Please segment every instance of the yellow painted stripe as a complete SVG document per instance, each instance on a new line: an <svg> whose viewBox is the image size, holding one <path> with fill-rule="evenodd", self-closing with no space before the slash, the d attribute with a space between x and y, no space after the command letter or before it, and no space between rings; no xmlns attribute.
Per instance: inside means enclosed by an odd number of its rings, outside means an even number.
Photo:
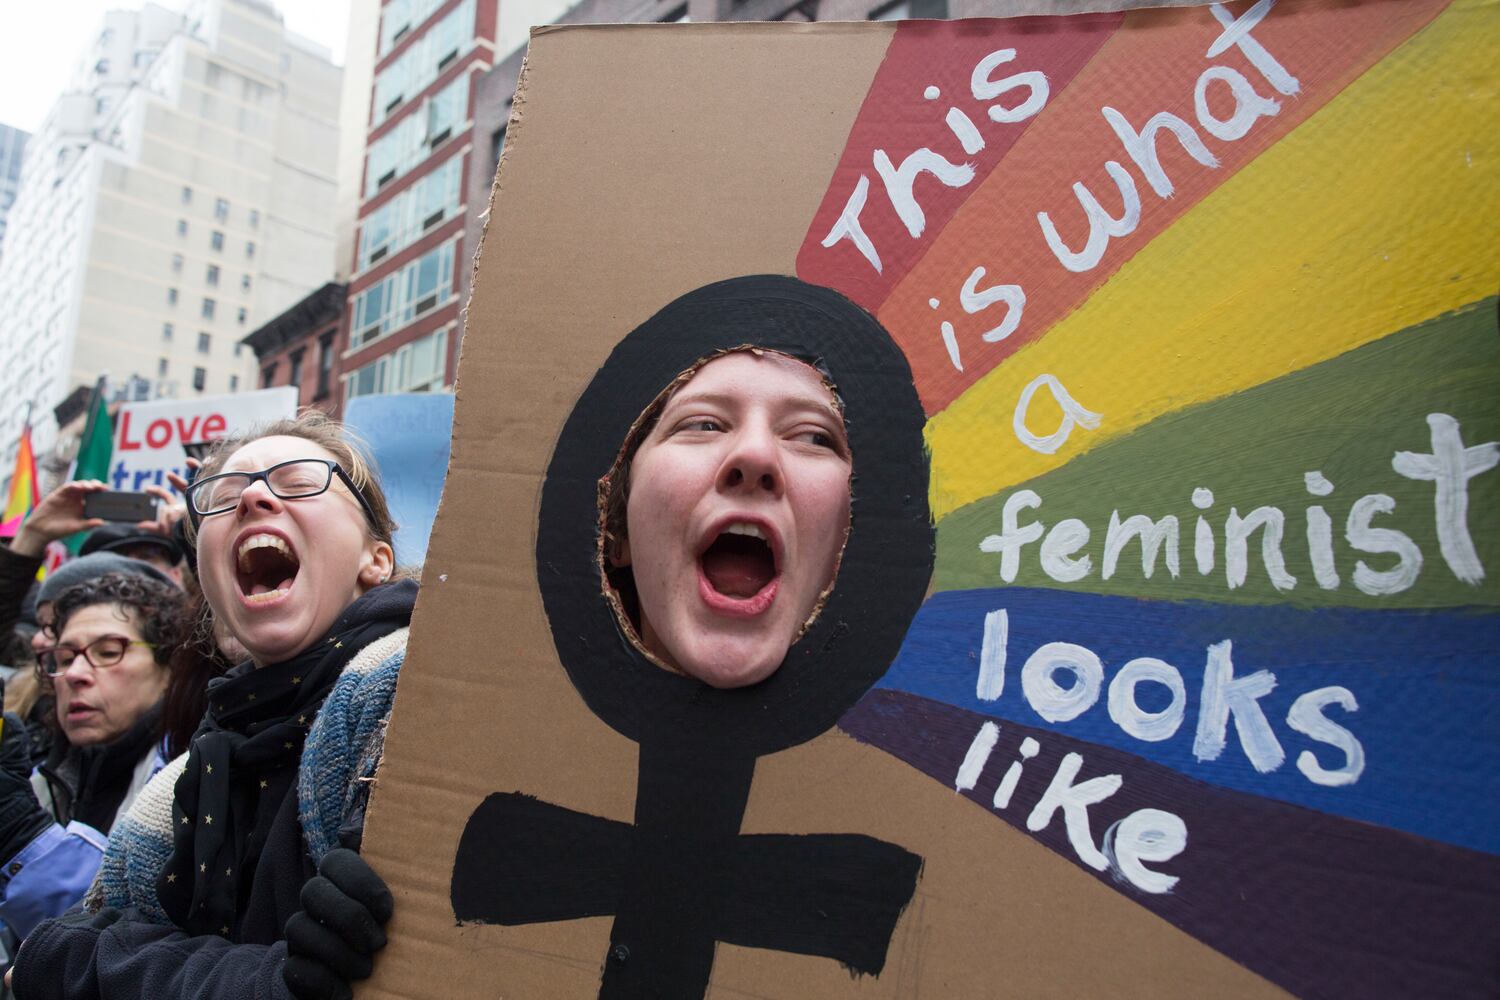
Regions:
<svg viewBox="0 0 1500 1000"><path fill-rule="evenodd" d="M1500 287L1500 59L1500 7L1491 0L1471 0L1456 5L1338 95L1326 107L1227 182L1138 254L1080 308L984 378L926 425L933 465L932 504L935 517L1038 475L1157 417L1261 384L1493 293ZM1104 416L1096 431L1077 427L1055 454L1041 454L1021 444L1012 430L1012 414L1023 387L1043 372L1056 376L1079 404ZM1033 395L1029 425L1040 436L1056 429L1061 415L1046 387ZM1143 215L1158 206L1149 187L1142 183ZM1126 159L1120 150L1102 149L1099 157Z"/></svg>

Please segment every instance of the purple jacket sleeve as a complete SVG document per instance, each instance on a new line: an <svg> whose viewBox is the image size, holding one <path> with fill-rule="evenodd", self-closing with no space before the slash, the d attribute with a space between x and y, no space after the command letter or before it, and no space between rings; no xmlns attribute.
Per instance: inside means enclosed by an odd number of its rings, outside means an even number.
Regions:
<svg viewBox="0 0 1500 1000"><path fill-rule="evenodd" d="M24 939L41 920L61 915L84 896L100 864L107 841L104 835L84 824L75 822L65 828L55 824L46 830L0 868L0 919Z"/></svg>

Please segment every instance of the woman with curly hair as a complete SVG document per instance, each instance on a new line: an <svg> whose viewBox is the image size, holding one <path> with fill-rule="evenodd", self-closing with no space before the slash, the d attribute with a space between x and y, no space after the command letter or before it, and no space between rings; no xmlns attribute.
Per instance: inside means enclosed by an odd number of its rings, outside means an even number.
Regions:
<svg viewBox="0 0 1500 1000"><path fill-rule="evenodd" d="M108 573L83 580L62 591L52 602L54 643L38 650L36 673L55 703L46 723L57 731L46 760L31 774L27 737L18 717L7 715L0 744L0 860L0 920L22 937L41 919L57 915L81 898L99 865L111 829L164 762L157 739L162 699L170 675L166 664L186 633L186 606L181 590L169 583L134 574Z"/></svg>

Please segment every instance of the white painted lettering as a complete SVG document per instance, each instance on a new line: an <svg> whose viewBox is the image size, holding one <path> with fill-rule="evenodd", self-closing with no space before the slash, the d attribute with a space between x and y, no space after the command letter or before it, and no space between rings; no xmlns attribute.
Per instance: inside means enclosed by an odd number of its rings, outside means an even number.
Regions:
<svg viewBox="0 0 1500 1000"><path fill-rule="evenodd" d="M821 243L823 247L830 248L843 239L849 239L878 273L882 273L882 263L875 246L861 226L859 217L867 198L869 183L866 175L861 175L839 217Z"/></svg>
<svg viewBox="0 0 1500 1000"><path fill-rule="evenodd" d="M1281 108L1279 102L1259 95L1247 79L1237 71L1223 66L1211 66L1198 77L1194 96L1196 117L1201 126L1216 138L1225 141L1239 140L1247 133L1257 118L1276 116ZM1213 114L1208 103L1208 85L1215 80L1220 80L1228 86L1235 101L1234 113L1227 119L1220 119Z"/></svg>
<svg viewBox="0 0 1500 1000"><path fill-rule="evenodd" d="M1358 706L1354 694L1342 686L1330 686L1307 692L1297 698L1288 712L1287 723L1292 729L1320 742L1326 743L1343 751L1346 763L1340 768L1326 769L1321 766L1312 752L1304 750L1299 755L1295 764L1308 780L1319 785L1335 787L1351 784L1358 780L1365 766L1364 748L1353 734L1324 715L1321 709L1330 704L1337 704L1347 712L1357 712Z"/></svg>
<svg viewBox="0 0 1500 1000"><path fill-rule="evenodd" d="M976 100L989 101L1012 89L1025 86L1029 92L1025 99L1011 108L997 102L986 109L990 119L998 123L1009 123L1022 121L1038 113L1046 103L1050 90L1046 77L1041 71L1027 71L992 81L989 76L997 67L1014 59L1017 52L1013 49L1001 49L986 55L975 67L971 75L971 93Z"/></svg>
<svg viewBox="0 0 1500 1000"><path fill-rule="evenodd" d="M1002 510L1002 533L998 535L988 535L981 540L979 547L982 553L1001 553L1000 572L1001 578L1007 583L1015 581L1019 568L1021 547L1040 538L1044 527L1039 523L1031 523L1022 528L1018 527L1018 514L1020 510L1039 508L1042 502L1040 497L1034 490L1024 489L1012 493L1007 499Z"/></svg>
<svg viewBox="0 0 1500 1000"><path fill-rule="evenodd" d="M1161 112L1153 116L1138 133L1121 113L1108 106L1100 109L1128 154L1140 169L1155 193L1162 198L1170 197L1174 190L1174 185L1161 166L1156 145L1157 139L1163 130L1171 133L1187 153L1202 165L1211 169L1219 167L1219 161L1206 146L1193 128L1181 118L1168 112Z"/></svg>
<svg viewBox="0 0 1500 1000"><path fill-rule="evenodd" d="M1073 191L1089 222L1089 234L1083 250L1075 252L1065 244L1047 212L1037 212L1037 219L1049 248L1064 268L1076 273L1086 272L1098 265L1111 238L1126 236L1133 232L1139 223L1141 210L1140 198L1133 178L1118 162L1111 160L1105 163L1106 171L1117 185L1122 199L1122 212L1118 219L1109 215L1089 189L1081 181L1073 183Z"/></svg>
<svg viewBox="0 0 1500 1000"><path fill-rule="evenodd" d="M1021 671L1023 692L1032 709L1045 720L1051 722L1066 722L1078 717L1097 702L1103 678L1103 667L1097 655L1085 647L1068 642L1051 642L1040 647L1028 658ZM1074 675L1075 683L1065 690L1053 680L1056 671L1068 671Z"/></svg>
<svg viewBox="0 0 1500 1000"><path fill-rule="evenodd" d="M1158 742L1168 739L1176 733L1184 718L1186 707L1185 685L1180 672L1173 666L1159 659L1141 656L1126 663L1110 682L1108 693L1108 709L1110 717L1126 734L1143 741ZM1136 701L1135 690L1138 685L1147 682L1162 684L1171 694L1171 702L1159 712L1146 712Z"/></svg>
<svg viewBox="0 0 1500 1000"><path fill-rule="evenodd" d="M1391 461L1395 471L1410 479L1434 482L1435 488L1436 524L1440 550L1449 568L1457 578L1466 583L1476 585L1484 579L1485 573L1469 532L1467 520L1468 498L1468 480L1500 464L1500 443L1492 442L1464 448L1459 422L1448 414L1434 413L1427 416L1431 437L1432 453L1397 452Z"/></svg>
<svg viewBox="0 0 1500 1000"><path fill-rule="evenodd" d="M982 701L995 701L1003 694L1008 637L1008 613L1004 608L987 613L984 621L978 678L976 684L976 698Z"/></svg>
<svg viewBox="0 0 1500 1000"><path fill-rule="evenodd" d="M1394 529L1371 527L1370 522L1376 513L1391 514L1395 507L1394 498L1384 494L1370 494L1362 497L1351 507L1346 524L1346 540L1355 550L1375 554L1391 553L1398 556L1398 564L1386 570L1374 570L1362 560L1357 561L1353 577L1355 585L1361 592L1374 596L1387 596L1405 591L1416 582L1423 564L1423 557L1419 547L1404 533Z"/></svg>
<svg viewBox="0 0 1500 1000"><path fill-rule="evenodd" d="M1067 583L1081 580L1089 574L1092 568L1091 556L1086 555L1075 559L1072 555L1088 543L1091 531L1084 522L1075 518L1068 518L1058 522L1051 528L1043 542L1040 551L1040 564L1044 572L1055 581Z"/></svg>
<svg viewBox="0 0 1500 1000"><path fill-rule="evenodd" d="M1143 891L1156 894L1168 893L1177 883L1180 878L1149 869L1142 863L1146 861L1161 862L1175 857L1185 849L1187 841L1187 827L1179 816L1163 810L1148 808L1137 810L1111 826L1104 836L1105 850L1112 867L1130 883Z"/></svg>
<svg viewBox="0 0 1500 1000"><path fill-rule="evenodd" d="M1263 669L1239 678L1234 678L1231 641L1227 639L1208 647L1193 753L1199 761L1218 760L1225 746L1229 719L1233 716L1240 745L1250 763L1258 772L1268 773L1279 768L1285 759L1285 754L1257 700L1271 692L1276 686L1275 674Z"/></svg>
<svg viewBox="0 0 1500 1000"><path fill-rule="evenodd" d="M1093 869L1103 871L1109 862L1093 842L1089 824L1088 807L1114 794L1123 783L1120 775L1103 775L1073 785L1082 763L1082 755L1070 752L1064 756L1046 791L1034 807L1025 824L1029 831L1038 832L1046 828L1059 807L1063 810L1068 839L1080 860Z"/></svg>
<svg viewBox="0 0 1500 1000"><path fill-rule="evenodd" d="M876 149L873 155L873 165L883 182L890 202L912 238L920 238L925 228L925 214L915 198L913 189L916 179L923 173L930 174L947 187L963 187L973 179L975 172L971 164L954 164L927 148L920 148L906 157L899 167L895 167L884 150Z"/></svg>
<svg viewBox="0 0 1500 1000"><path fill-rule="evenodd" d="M1165 563L1171 578L1176 579L1179 575L1178 522L1176 516L1168 515L1155 522L1145 514L1134 515L1122 522L1116 509L1111 514L1103 556L1102 577L1109 580L1114 574L1120 553L1132 538L1139 538L1141 547L1142 573L1147 580L1153 575L1158 550L1165 546Z"/></svg>
<svg viewBox="0 0 1500 1000"><path fill-rule="evenodd" d="M1081 406L1053 374L1041 374L1034 379L1021 391L1013 416L1013 430L1019 440L1033 450L1045 454L1055 453L1069 438L1075 424L1091 430L1099 426L1102 416ZM1032 434L1027 425L1027 416L1032 398L1038 389L1045 384L1064 413L1057 429L1045 437Z"/></svg>
<svg viewBox="0 0 1500 1000"><path fill-rule="evenodd" d="M1289 590L1296 586L1296 578L1286 571L1280 547L1284 529L1284 515L1278 507L1262 506L1252 510L1242 518L1236 508L1232 508L1226 520L1224 530L1225 563L1228 586L1233 589L1243 585L1247 579L1248 565L1247 543L1250 535L1258 528L1262 530L1261 541L1262 562L1274 588L1278 590Z"/></svg>

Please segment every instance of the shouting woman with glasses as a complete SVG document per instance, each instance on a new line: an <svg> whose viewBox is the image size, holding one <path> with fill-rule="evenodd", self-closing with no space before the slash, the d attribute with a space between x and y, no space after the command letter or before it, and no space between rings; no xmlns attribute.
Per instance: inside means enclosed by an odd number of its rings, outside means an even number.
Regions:
<svg viewBox="0 0 1500 1000"><path fill-rule="evenodd" d="M0 861L4 861L0 916L11 931L24 936L43 918L57 915L80 898L99 865L106 838L162 763L157 736L162 699L168 679L167 659L185 634L185 601L179 587L141 575L108 572L63 589L52 602L54 642L38 649L37 674L56 704L48 720L59 732L45 761L31 775L25 730L17 718L7 714L0 738Z"/></svg>
<svg viewBox="0 0 1500 1000"><path fill-rule="evenodd" d="M115 835L82 912L42 924L23 945L13 972L17 997L328 997L349 995L349 980L369 975L392 906L390 892L358 854L369 780L378 762L417 587L410 579L394 583L393 521L372 469L333 422L314 412L217 445L186 494L197 551L197 575L216 620L247 650L250 659L209 684L207 713L188 750L150 783Z"/></svg>

